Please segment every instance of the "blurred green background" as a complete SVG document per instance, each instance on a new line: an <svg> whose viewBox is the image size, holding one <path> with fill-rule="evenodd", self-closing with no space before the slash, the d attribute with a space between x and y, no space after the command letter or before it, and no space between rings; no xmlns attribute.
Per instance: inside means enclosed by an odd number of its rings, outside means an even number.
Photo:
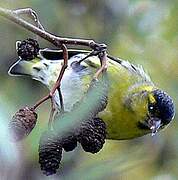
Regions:
<svg viewBox="0 0 178 180"><path fill-rule="evenodd" d="M86 153L79 147L73 152L63 154L63 159L58 174L50 177L45 177L41 172L38 163L38 143L40 134L47 126L47 122L49 114L49 103L47 103L40 108L39 113L38 124L28 138L17 145L5 142L8 140L5 134L6 125L12 115L21 107L25 105L31 105L48 92L46 88L40 83L29 78L8 77L7 72L8 68L18 59L15 49L15 42L30 37L34 37L34 35L4 18L0 17L0 106L0 159L2 163L0 165L0 179L14 180L63 179L77 179L86 180L109 179L113 180L120 179L148 179L157 180L178 179L178 129L177 116L168 128L153 137L149 135L134 140L124 141L107 141L104 147L99 153L94 155ZM127 59L133 63L142 65L150 75L155 84L169 93L173 97L176 107L178 102L177 98L178 90L178 1L158 0L103 0L99 1L77 0L33 0L29 1L23 0L4 0L0 2L0 6L11 9L28 7L32 7L37 12L42 23L47 30L57 35L69 37L93 39L98 42L105 43L108 45L108 50L111 55ZM45 41L40 39L40 43L42 47L54 47Z"/></svg>

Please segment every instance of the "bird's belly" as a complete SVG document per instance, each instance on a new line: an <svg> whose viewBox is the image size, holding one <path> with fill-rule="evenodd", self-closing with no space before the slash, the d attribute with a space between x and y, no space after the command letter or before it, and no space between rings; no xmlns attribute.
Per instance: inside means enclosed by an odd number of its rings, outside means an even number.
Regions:
<svg viewBox="0 0 178 180"><path fill-rule="evenodd" d="M76 102L80 101L87 89L86 83L85 83L82 81L82 77L86 75L87 72L81 75L82 74L75 73L71 68L67 70L66 70L61 83L61 91L63 99L64 107L65 111L70 111L73 107L73 106ZM55 98L55 100L59 105L59 97L58 94Z"/></svg>

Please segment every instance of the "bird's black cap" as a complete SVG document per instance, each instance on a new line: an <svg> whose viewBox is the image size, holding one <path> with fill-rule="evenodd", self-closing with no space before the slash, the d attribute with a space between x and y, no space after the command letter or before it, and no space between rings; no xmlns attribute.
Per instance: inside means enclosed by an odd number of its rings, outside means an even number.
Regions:
<svg viewBox="0 0 178 180"><path fill-rule="evenodd" d="M173 119L175 112L174 104L172 99L168 94L161 90L157 89L153 91L153 96L154 96L156 101L157 117L161 119L164 126L165 125L167 124Z"/></svg>

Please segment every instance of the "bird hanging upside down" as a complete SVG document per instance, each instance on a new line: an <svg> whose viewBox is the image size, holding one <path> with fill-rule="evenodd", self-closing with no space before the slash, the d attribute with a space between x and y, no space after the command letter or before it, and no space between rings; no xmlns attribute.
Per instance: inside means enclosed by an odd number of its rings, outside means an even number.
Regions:
<svg viewBox="0 0 178 180"><path fill-rule="evenodd" d="M107 75L109 84L108 103L105 109L97 115L105 122L107 130L107 138L118 140L135 138L150 133L153 135L159 130L164 128L170 123L174 116L174 106L172 98L166 93L154 85L150 78L145 72L141 66L136 66L125 60L108 58L107 67ZM61 84L61 89L64 100L64 106L65 110L70 111L75 103L84 95L92 78L96 71L100 66L100 59L96 56L89 57L80 63L77 63L91 52L80 50L68 50L69 56L68 66L64 74ZM13 64L9 70L9 75L26 75L43 83L51 90L57 79L63 63L63 55L61 50L41 49L38 56L30 60L25 60L21 58L14 64ZM57 91L54 97L56 107L60 109L60 99Z"/></svg>

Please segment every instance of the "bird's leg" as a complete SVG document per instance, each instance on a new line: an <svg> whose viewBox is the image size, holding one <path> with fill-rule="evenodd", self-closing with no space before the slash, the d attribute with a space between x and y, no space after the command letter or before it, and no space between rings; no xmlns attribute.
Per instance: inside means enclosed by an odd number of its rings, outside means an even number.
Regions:
<svg viewBox="0 0 178 180"><path fill-rule="evenodd" d="M97 44L94 46L91 47L95 50L92 51L87 55L83 58L78 61L75 61L71 64L74 65L73 68L74 66L75 68L75 65L79 65L86 59L93 56L98 56L100 59L101 64L102 67L102 61L105 65L106 64L105 60L103 60L103 57L100 58L101 55L101 54L106 53L106 48L108 47L104 44ZM104 68L103 66L101 71L103 71L105 67ZM107 54L106 57L104 59L105 59L107 58Z"/></svg>
<svg viewBox="0 0 178 180"><path fill-rule="evenodd" d="M29 8L21 8L23 9L18 9L13 11L15 14L20 15L26 15L35 22L36 25L39 29L44 30L44 28L40 22L37 14L33 9Z"/></svg>
<svg viewBox="0 0 178 180"><path fill-rule="evenodd" d="M92 51L86 56L77 62L80 64L82 62L86 59L92 56L94 56L98 55L99 52L96 51L94 50Z"/></svg>
<svg viewBox="0 0 178 180"><path fill-rule="evenodd" d="M92 51L86 56L77 62L79 63L79 64L85 60L86 59L92 56L96 56L100 54L102 52L106 51L107 46L104 44L98 44L92 48L94 48L94 50Z"/></svg>
<svg viewBox="0 0 178 180"><path fill-rule="evenodd" d="M100 60L101 66L97 71L93 77L93 79L96 79L97 80L100 74L106 71L107 69L107 55L106 51L102 51L104 52L100 52L98 56Z"/></svg>

